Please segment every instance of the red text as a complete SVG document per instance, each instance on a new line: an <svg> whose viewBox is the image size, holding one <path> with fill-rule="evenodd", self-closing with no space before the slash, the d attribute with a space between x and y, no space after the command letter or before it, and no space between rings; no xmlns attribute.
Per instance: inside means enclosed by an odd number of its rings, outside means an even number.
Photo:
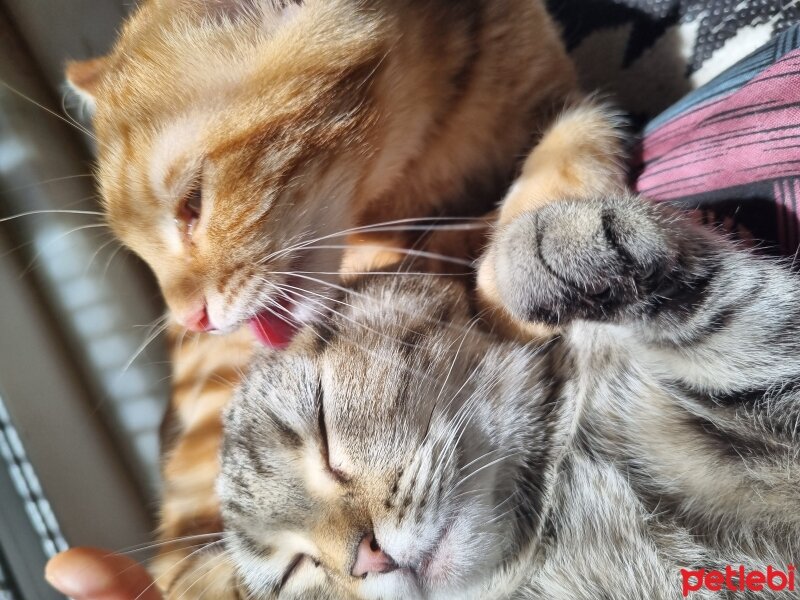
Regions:
<svg viewBox="0 0 800 600"><path fill-rule="evenodd" d="M758 592L766 589L776 591L795 591L795 565L788 565L786 572L767 565L766 571L753 570L748 572L743 565L736 569L731 566L726 566L725 571L700 569L696 570L681 569L683 597L687 597L689 593L703 589L714 591L728 590L733 591L753 591Z"/></svg>

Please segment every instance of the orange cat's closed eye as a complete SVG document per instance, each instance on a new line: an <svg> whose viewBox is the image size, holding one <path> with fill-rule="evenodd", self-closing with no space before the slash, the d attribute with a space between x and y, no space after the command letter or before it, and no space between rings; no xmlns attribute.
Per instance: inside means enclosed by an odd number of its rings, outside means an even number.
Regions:
<svg viewBox="0 0 800 600"><path fill-rule="evenodd" d="M176 221L183 232L190 241L193 231L201 215L202 205L202 191L200 182L195 182L183 197L180 202L176 216Z"/></svg>

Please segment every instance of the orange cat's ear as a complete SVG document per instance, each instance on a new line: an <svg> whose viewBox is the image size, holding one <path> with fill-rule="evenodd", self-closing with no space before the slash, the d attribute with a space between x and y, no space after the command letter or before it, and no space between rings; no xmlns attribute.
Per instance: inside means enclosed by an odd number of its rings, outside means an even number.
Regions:
<svg viewBox="0 0 800 600"><path fill-rule="evenodd" d="M98 58L80 61L69 61L66 66L66 80L71 89L89 106L93 108L95 104L96 92L107 71L109 60L105 57Z"/></svg>
<svg viewBox="0 0 800 600"><path fill-rule="evenodd" d="M199 0L211 8L215 7L224 10L251 10L257 8L261 5L267 5L274 9L282 10L304 4L304 0Z"/></svg>
<svg viewBox="0 0 800 600"><path fill-rule="evenodd" d="M192 2L200 4L207 13L213 15L224 15L230 18L235 18L240 16L264 14L272 16L289 15L294 13L298 7L304 4L304 0L188 0Z"/></svg>

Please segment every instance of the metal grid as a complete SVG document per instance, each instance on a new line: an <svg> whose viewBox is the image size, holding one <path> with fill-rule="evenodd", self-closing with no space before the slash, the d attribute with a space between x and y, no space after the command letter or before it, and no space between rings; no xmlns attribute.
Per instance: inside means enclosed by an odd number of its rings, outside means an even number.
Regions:
<svg viewBox="0 0 800 600"><path fill-rule="evenodd" d="M68 548L48 501L43 495L39 481L30 462L27 457L17 432L0 397L0 455L9 474L16 492L24 503L26 513L34 530L38 534L44 553L48 558ZM5 579L0 572L0 590L2 590ZM4 596L0 595L0 600L5 600ZM0 571L2 570L2 564L0 560Z"/></svg>
<svg viewBox="0 0 800 600"><path fill-rule="evenodd" d="M17 590L17 586L11 578L9 574L9 569L1 550L0 552L0 600L21 600L21 597Z"/></svg>

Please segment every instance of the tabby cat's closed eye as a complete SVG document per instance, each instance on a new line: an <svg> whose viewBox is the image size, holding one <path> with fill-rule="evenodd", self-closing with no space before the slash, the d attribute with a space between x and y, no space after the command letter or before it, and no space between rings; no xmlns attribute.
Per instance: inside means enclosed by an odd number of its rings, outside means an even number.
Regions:
<svg viewBox="0 0 800 600"><path fill-rule="evenodd" d="M321 442L321 451L323 463L328 473L340 484L345 484L349 482L349 478L343 471L332 466L331 461L328 432L325 420L324 405L323 401L324 395L320 388L318 395L319 408L318 409L318 425Z"/></svg>
<svg viewBox="0 0 800 600"><path fill-rule="evenodd" d="M311 564L316 568L318 568L320 564L318 560L304 554L299 554L294 557L282 577L278 589L278 593L282 590L297 571L307 563Z"/></svg>

